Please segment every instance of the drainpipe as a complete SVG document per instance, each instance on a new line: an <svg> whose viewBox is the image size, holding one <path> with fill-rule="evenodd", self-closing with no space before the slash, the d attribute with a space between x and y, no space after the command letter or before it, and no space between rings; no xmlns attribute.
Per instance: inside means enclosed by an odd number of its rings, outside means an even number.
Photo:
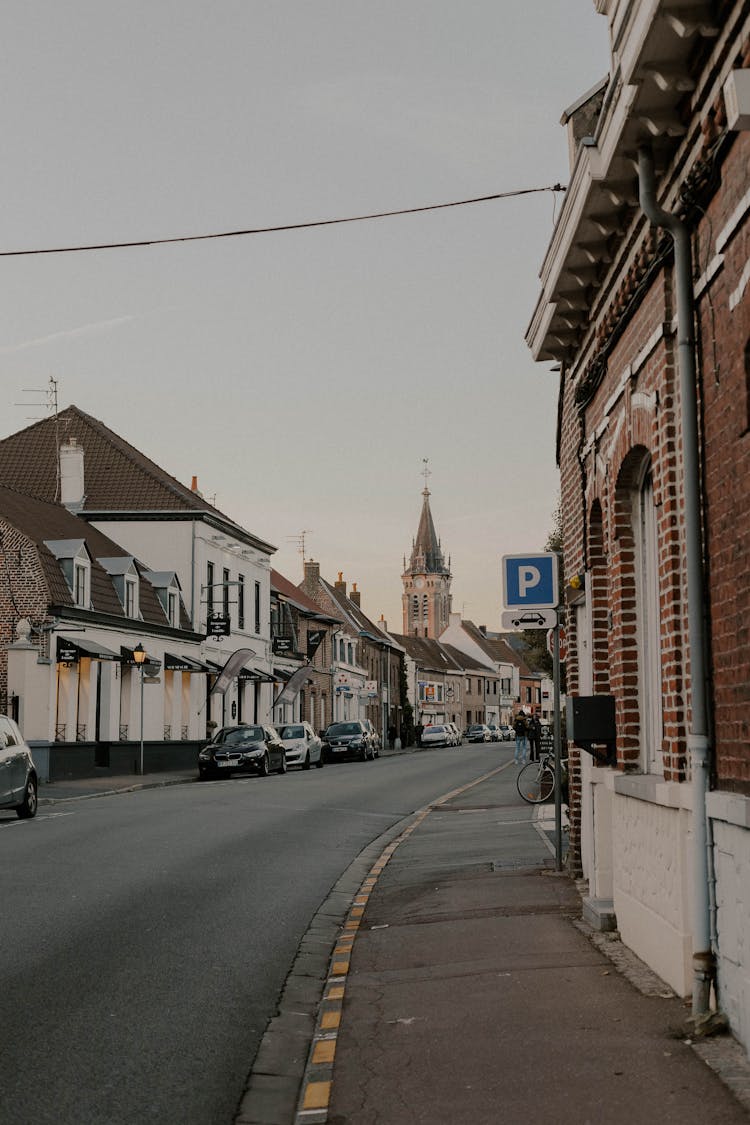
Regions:
<svg viewBox="0 0 750 1125"><path fill-rule="evenodd" d="M691 765L693 796L692 828L693 832L694 911L693 928L693 984L692 1012L694 1021L705 1020L709 1014L711 985L715 978L715 961L711 946L710 871L709 843L706 804L710 745L708 731L703 560L702 549L701 499L692 269L690 237L685 224L676 216L661 209L656 202L653 154L649 147L640 147L638 155L640 205L653 226L667 229L673 239L675 258L675 280L677 305L678 361L681 409L685 519L685 551L687 574L689 660L691 672L691 715L687 741Z"/></svg>

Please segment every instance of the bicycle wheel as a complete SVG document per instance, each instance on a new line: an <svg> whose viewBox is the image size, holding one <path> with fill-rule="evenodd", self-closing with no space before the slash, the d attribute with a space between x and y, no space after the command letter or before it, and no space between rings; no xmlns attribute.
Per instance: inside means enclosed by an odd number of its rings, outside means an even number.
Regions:
<svg viewBox="0 0 750 1125"><path fill-rule="evenodd" d="M554 791L554 774L549 765L533 762L524 766L520 771L516 780L517 788L520 795L527 803L540 804L549 800Z"/></svg>

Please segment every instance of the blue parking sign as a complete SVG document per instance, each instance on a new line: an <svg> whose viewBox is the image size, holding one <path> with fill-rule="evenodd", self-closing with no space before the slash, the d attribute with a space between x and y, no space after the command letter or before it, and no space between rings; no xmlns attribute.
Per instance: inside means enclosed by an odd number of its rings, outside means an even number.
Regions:
<svg viewBox="0 0 750 1125"><path fill-rule="evenodd" d="M502 557L503 594L505 607L509 609L524 607L551 608L558 606L558 557L556 553L546 553L519 555L507 555Z"/></svg>

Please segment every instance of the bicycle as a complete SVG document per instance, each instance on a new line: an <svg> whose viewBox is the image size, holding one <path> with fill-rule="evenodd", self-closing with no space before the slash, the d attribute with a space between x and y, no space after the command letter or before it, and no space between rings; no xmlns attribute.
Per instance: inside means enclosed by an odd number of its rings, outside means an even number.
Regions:
<svg viewBox="0 0 750 1125"><path fill-rule="evenodd" d="M516 779L516 783L519 794L524 801L533 804L541 804L547 802L554 795L555 787L555 761L553 752L541 753L539 760L527 763L519 772ZM567 761L563 760L563 771L567 769ZM563 793L565 792L565 780L563 772Z"/></svg>

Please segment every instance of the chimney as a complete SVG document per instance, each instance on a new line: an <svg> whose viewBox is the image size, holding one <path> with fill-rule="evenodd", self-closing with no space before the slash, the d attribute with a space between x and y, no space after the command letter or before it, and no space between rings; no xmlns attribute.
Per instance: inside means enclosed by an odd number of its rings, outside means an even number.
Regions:
<svg viewBox="0 0 750 1125"><path fill-rule="evenodd" d="M78 445L77 440L72 437L65 444L61 445L59 453L60 461L60 495L62 504L72 512L79 512L82 508L85 497L84 488L84 452L83 447Z"/></svg>
<svg viewBox="0 0 750 1125"><path fill-rule="evenodd" d="M361 595L357 588L357 583L353 583L352 591L349 595L350 600L358 607L360 607L360 601Z"/></svg>
<svg viewBox="0 0 750 1125"><path fill-rule="evenodd" d="M378 622L378 627L386 634L388 630L387 622L382 614Z"/></svg>
<svg viewBox="0 0 750 1125"><path fill-rule="evenodd" d="M316 589L319 583L320 575L320 564L312 559L304 560L304 574L303 587L308 594L312 594Z"/></svg>
<svg viewBox="0 0 750 1125"><path fill-rule="evenodd" d="M338 572L338 578L335 584L335 589L342 592L346 597L347 589L347 583L343 579L343 572Z"/></svg>

